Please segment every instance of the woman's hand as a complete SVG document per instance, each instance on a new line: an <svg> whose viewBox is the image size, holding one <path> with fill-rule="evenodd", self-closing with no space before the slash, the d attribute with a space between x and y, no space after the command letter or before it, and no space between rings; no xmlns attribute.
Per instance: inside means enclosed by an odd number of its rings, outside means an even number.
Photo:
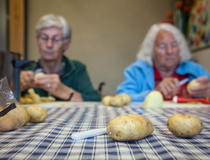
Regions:
<svg viewBox="0 0 210 160"><path fill-rule="evenodd" d="M35 82L35 84L37 88L41 88L47 91L51 94L62 99L67 100L69 97L72 90L72 89L65 85L61 82L58 74L45 74L41 76L38 76ZM83 100L80 93L75 91L74 92L73 96L71 100L74 101L83 101Z"/></svg>
<svg viewBox="0 0 210 160"><path fill-rule="evenodd" d="M201 84L201 85L193 87L189 90L189 94L193 97L210 97L210 79L209 81L208 77L204 76L194 79Z"/></svg>
<svg viewBox="0 0 210 160"><path fill-rule="evenodd" d="M20 90L22 91L29 88L34 88L35 84L34 83L34 72L32 71L21 71L20 74Z"/></svg>
<svg viewBox="0 0 210 160"><path fill-rule="evenodd" d="M163 94L164 94L165 98L168 99L172 98L174 96L178 93L179 89L179 80L176 78L164 78L158 85L155 89L159 91Z"/></svg>

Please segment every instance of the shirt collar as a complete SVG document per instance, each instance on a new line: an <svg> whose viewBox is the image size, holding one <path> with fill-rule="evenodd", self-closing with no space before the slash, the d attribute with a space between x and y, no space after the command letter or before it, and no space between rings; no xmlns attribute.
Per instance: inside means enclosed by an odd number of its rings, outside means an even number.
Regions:
<svg viewBox="0 0 210 160"><path fill-rule="evenodd" d="M59 67L59 68L58 72L55 72L61 76L66 76L67 73L69 75L75 68L74 64L70 61L68 59L66 56L63 56L62 59L62 61ZM38 60L37 64L35 68L35 73L36 73L40 72L47 73L44 69L41 64L41 60Z"/></svg>

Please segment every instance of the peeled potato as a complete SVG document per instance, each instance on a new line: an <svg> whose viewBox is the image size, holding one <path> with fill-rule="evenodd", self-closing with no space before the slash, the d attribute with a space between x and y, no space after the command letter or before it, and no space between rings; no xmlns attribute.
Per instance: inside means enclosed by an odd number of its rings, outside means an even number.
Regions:
<svg viewBox="0 0 210 160"><path fill-rule="evenodd" d="M115 96L106 96L102 99L102 103L106 106L113 106L118 107L122 106L127 105L130 103L131 103L131 99L129 95L122 93L124 94L119 94Z"/></svg>
<svg viewBox="0 0 210 160"><path fill-rule="evenodd" d="M21 127L26 124L29 120L29 116L27 112L24 107L20 105L16 105L16 108L11 110L12 111L10 111L5 115L1 117L0 118L0 132L3 131L8 131L17 129ZM0 106L0 111L4 110L1 107Z"/></svg>
<svg viewBox="0 0 210 160"><path fill-rule="evenodd" d="M40 97L40 99L42 103L47 102L53 102L57 100L53 97L51 96L47 96L49 97Z"/></svg>
<svg viewBox="0 0 210 160"><path fill-rule="evenodd" d="M145 99L144 104L145 109L151 108L150 109L162 108L163 104L163 98L162 94L158 91L154 91L156 90L152 91L147 95Z"/></svg>
<svg viewBox="0 0 210 160"><path fill-rule="evenodd" d="M30 122L42 122L46 120L47 116L47 112L43 107L36 105L32 105L34 106L29 106L27 109L27 111L30 116Z"/></svg>
<svg viewBox="0 0 210 160"><path fill-rule="evenodd" d="M25 97L27 98L24 97L20 97L20 103L23 104L33 104L33 100L31 98Z"/></svg>
<svg viewBox="0 0 210 160"><path fill-rule="evenodd" d="M196 87L200 85L200 83L195 80L192 80L189 84L188 82L187 89L188 93L190 91L192 87Z"/></svg>
<svg viewBox="0 0 210 160"><path fill-rule="evenodd" d="M30 88L28 91L29 95L30 93L31 99L32 99L34 103L41 103L40 96L37 94L35 92L33 88Z"/></svg>
<svg viewBox="0 0 210 160"><path fill-rule="evenodd" d="M107 130L107 134L113 139L119 141L129 141L142 139L142 138L146 137L151 134L154 130L153 126L150 120L140 115L136 114L128 114L120 116L119 116L113 119L108 123Z"/></svg>
<svg viewBox="0 0 210 160"><path fill-rule="evenodd" d="M38 77L43 76L45 74L43 72L39 72L35 74L34 79L36 81Z"/></svg>
<svg viewBox="0 0 210 160"><path fill-rule="evenodd" d="M189 138L195 136L201 132L203 128L203 124L201 120L197 117L193 115L185 113L179 113L175 114L169 118L167 123L168 127L168 128L174 135L178 137L182 137Z"/></svg>
<svg viewBox="0 0 210 160"><path fill-rule="evenodd" d="M27 91L29 92L22 97L20 97L20 103L23 104L36 104L40 103L53 102L57 100L55 98L51 96L45 97L41 97L36 93L35 92L33 88L31 88Z"/></svg>

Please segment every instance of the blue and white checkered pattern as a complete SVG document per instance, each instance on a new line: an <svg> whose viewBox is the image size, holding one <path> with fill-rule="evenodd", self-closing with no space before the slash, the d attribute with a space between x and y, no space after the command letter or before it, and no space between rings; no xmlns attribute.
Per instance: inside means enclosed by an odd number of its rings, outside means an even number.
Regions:
<svg viewBox="0 0 210 160"><path fill-rule="evenodd" d="M142 160L143 159L155 160L160 159L200 159L205 160L210 159L210 107L190 108L166 108L161 112L157 114L148 112L145 112L142 105L135 104L137 109L130 110L132 109L128 106L122 107L123 108L106 107L98 103L79 103L78 106L69 104L69 107L51 107L47 108L48 112L48 119L43 123L30 123L20 129L13 131L0 133L0 159L12 159L19 160L28 159L33 160L42 159L46 160L56 159L60 160L71 159L75 160L80 159L114 160L119 159L129 160L134 159ZM75 141L70 138L71 134L75 132L85 131L91 129L104 128L111 119L117 116L128 113L138 113L150 119L154 125L155 131L149 136L141 140L130 142L118 142L113 140L105 134L96 137ZM170 131L167 128L167 118L177 112L185 112L196 115L201 119L204 125L203 131L198 135L190 139L178 138L172 135Z"/></svg>

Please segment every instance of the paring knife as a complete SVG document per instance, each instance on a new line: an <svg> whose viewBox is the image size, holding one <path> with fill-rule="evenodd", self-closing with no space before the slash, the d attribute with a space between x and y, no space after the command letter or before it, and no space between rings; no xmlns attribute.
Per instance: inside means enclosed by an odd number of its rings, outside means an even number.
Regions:
<svg viewBox="0 0 210 160"><path fill-rule="evenodd" d="M180 86L188 82L189 80L190 79L186 78L184 79L179 82L179 86Z"/></svg>
<svg viewBox="0 0 210 160"><path fill-rule="evenodd" d="M101 128L99 129L92 129L87 131L77 132L72 134L71 137L72 139L77 140L83 139L96 136L105 134L106 132L106 128Z"/></svg>

